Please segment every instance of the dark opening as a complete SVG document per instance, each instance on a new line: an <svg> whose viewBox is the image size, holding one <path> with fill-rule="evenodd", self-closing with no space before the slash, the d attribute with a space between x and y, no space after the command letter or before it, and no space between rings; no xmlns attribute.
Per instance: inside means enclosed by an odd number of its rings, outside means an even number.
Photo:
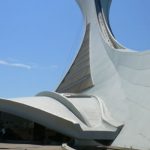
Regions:
<svg viewBox="0 0 150 150"><path fill-rule="evenodd" d="M66 136L55 131L49 129L43 126L32 121L27 120L14 115L2 112L0 112L0 142L7 143L26 143L31 144L56 145L60 145L63 143L70 143L72 140L72 138Z"/></svg>

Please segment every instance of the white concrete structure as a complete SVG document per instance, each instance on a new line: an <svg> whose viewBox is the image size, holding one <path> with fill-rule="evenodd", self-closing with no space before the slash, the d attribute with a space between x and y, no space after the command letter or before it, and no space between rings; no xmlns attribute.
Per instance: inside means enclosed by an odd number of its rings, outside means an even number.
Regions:
<svg viewBox="0 0 150 150"><path fill-rule="evenodd" d="M150 149L150 133L149 129L150 119L150 52L134 52L133 50L129 50L120 45L116 40L111 32L108 17L111 0L77 0L83 14L85 23L85 35L79 52L70 68L70 69L58 87L56 93L46 92L41 93L34 97L28 98L23 98L6 100L2 99L0 101L0 111L8 112L32 120L49 128L78 139L81 140L97 140L101 141L106 140L113 141L112 145L117 146L138 148L139 149ZM111 118L114 117L117 121ZM65 94L59 94L61 93L67 93Z"/></svg>
<svg viewBox="0 0 150 150"><path fill-rule="evenodd" d="M16 115L35 122L40 124L48 128L69 136L83 141L91 140L95 139L105 141L113 141L116 137L120 131L123 126L111 118L110 114L102 100L98 97L90 95L66 94L62 94L51 92L43 92L38 94L38 95L34 97L11 99L3 100L5 99L0 99L0 111Z"/></svg>

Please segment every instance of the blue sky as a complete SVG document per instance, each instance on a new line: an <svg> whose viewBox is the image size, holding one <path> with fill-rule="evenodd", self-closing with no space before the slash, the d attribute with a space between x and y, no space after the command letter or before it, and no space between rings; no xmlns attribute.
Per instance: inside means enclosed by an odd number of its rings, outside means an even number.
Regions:
<svg viewBox="0 0 150 150"><path fill-rule="evenodd" d="M150 11L150 0L112 0L112 4L110 14L110 21L113 32L116 37L120 43L124 45L129 48L134 49L139 51L146 50L150 49L150 15L149 17Z"/></svg>
<svg viewBox="0 0 150 150"><path fill-rule="evenodd" d="M82 38L83 19L79 8L74 0L0 0L0 86L0 97L8 98L9 97L32 96L41 91L50 90L54 90L61 79L72 59L77 52L81 38ZM150 0L127 0L123 1L119 0L113 0L110 16L110 22L113 31L118 41L127 47L140 50L143 49L149 49L150 47L149 37L150 33L149 29L150 25L149 8L150 4Z"/></svg>

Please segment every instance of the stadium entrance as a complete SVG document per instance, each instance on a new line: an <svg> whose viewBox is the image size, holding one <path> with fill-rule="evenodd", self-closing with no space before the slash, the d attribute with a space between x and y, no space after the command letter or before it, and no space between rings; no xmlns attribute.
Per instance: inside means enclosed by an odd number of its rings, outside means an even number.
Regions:
<svg viewBox="0 0 150 150"><path fill-rule="evenodd" d="M41 125L36 123L19 117L14 115L3 112L0 112L0 142L7 143L24 143L49 145L60 145L63 143L68 143L72 142L72 140L71 138L56 132L45 127Z"/></svg>

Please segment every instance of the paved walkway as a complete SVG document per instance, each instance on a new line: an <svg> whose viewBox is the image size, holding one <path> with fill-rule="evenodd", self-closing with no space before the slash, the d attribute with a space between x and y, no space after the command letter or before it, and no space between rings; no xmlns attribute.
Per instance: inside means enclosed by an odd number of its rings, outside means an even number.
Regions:
<svg viewBox="0 0 150 150"><path fill-rule="evenodd" d="M0 150L76 150L71 148L66 145L64 143L63 146L46 146L38 145L22 144L14 144L0 143ZM88 148L84 148L84 150L136 150L131 148L126 148L112 147L86 147Z"/></svg>
<svg viewBox="0 0 150 150"><path fill-rule="evenodd" d="M12 144L0 143L0 150L62 150L61 146L45 146L37 145L23 144Z"/></svg>

